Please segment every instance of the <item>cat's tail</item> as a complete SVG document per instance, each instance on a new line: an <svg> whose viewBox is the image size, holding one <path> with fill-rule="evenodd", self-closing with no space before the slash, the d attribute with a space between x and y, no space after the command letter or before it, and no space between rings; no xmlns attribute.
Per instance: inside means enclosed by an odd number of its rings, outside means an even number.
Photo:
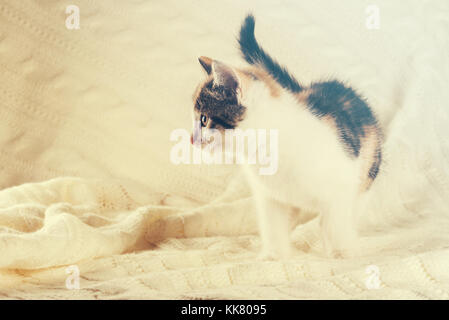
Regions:
<svg viewBox="0 0 449 320"><path fill-rule="evenodd" d="M285 68L281 66L266 53L259 45L254 35L255 19L253 15L249 14L245 19L240 30L240 36L238 40L241 52L245 60L250 64L255 65L259 65L269 73L282 87L295 93L300 92L304 89L299 83Z"/></svg>

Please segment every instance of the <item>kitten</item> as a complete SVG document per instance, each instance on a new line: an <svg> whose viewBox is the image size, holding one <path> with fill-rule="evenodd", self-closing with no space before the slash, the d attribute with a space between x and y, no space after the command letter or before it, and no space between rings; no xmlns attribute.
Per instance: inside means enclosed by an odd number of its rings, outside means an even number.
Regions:
<svg viewBox="0 0 449 320"><path fill-rule="evenodd" d="M381 146L382 134L374 113L363 99L352 89L337 81L316 82L306 87L299 83L288 71L269 56L259 45L254 36L255 18L249 14L242 24L239 41L241 53L250 66L244 69L234 68L224 63L205 57L200 57L199 61L208 76L197 89L194 96L194 121L199 124L192 135L192 143L203 147L213 142L208 137L208 130L215 129L224 134L226 129L274 128L279 130L279 168L276 174L269 176L258 175L254 166L243 165L243 170L254 194L262 245L262 257L274 259L289 257L290 251L288 218L289 207L320 212L320 222L325 252L330 256L357 256L357 232L355 222L355 212L360 206L361 198L378 174L382 156Z"/></svg>

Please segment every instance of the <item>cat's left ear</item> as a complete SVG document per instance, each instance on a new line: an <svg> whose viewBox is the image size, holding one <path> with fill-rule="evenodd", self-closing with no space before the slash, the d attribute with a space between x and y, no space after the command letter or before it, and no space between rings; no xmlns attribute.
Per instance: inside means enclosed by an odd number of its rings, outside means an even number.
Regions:
<svg viewBox="0 0 449 320"><path fill-rule="evenodd" d="M201 65L206 72L210 75L212 71L212 64L213 60L210 58L203 56L202 56L198 58L198 60Z"/></svg>
<svg viewBox="0 0 449 320"><path fill-rule="evenodd" d="M240 87L240 80L237 75L235 71L230 67L223 63L215 60L213 60L212 65L212 75L214 80L214 84L223 86L232 90L236 92L240 92L241 88Z"/></svg>

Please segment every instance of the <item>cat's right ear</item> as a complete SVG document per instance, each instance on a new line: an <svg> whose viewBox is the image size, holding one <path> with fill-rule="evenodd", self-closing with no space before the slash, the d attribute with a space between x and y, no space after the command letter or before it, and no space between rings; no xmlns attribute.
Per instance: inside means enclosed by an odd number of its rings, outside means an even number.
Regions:
<svg viewBox="0 0 449 320"><path fill-rule="evenodd" d="M198 59L201 65L207 73L207 74L211 74L212 70L212 64L213 60L210 58L203 56L202 56L198 58Z"/></svg>

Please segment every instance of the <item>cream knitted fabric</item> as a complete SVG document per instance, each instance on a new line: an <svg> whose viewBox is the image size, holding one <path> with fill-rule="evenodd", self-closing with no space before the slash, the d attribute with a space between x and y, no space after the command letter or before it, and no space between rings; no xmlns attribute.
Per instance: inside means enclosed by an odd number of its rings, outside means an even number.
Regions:
<svg viewBox="0 0 449 320"><path fill-rule="evenodd" d="M332 1L223 1L95 2L84 0L73 1L80 9L80 29L70 30L65 27L65 1L1 1L0 6L0 298L114 299L121 298L251 298L255 299L350 298L449 298L449 195L448 94L446 89L449 73L447 61L449 26L447 1L377 1L380 14L380 30L365 27L370 1L347 0L343 7ZM169 160L171 130L190 127L191 95L202 74L195 57L205 55L236 64L242 64L234 39L245 13L252 11L257 19L256 35L265 48L305 83L330 75L348 81L364 94L379 116L386 135L384 169L372 189L366 212L359 217L365 256L358 259L333 260L323 257L317 220L313 215L304 213L292 235L297 251L290 261L263 262L256 259L259 248L255 216L245 182L234 178L234 166L173 165ZM79 269L80 289L67 289L68 265Z"/></svg>

